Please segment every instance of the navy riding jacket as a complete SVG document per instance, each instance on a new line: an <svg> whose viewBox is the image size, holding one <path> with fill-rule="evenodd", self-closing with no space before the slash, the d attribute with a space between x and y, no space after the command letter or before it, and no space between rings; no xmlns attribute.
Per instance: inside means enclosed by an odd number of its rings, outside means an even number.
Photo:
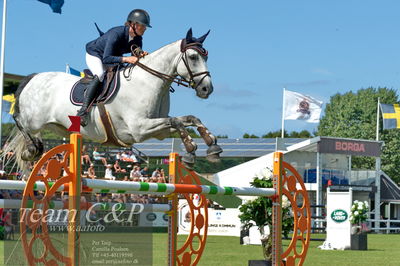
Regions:
<svg viewBox="0 0 400 266"><path fill-rule="evenodd" d="M122 55L131 52L131 46L136 45L142 48L142 36L134 36L133 40L129 41L129 26L118 26L111 29L98 38L86 44L86 50L88 54L98 57L102 60L103 64L107 64L122 63Z"/></svg>

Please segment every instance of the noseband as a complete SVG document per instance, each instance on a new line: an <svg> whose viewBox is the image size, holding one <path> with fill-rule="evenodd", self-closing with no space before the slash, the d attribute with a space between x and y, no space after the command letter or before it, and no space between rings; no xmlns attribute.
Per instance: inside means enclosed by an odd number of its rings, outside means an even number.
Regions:
<svg viewBox="0 0 400 266"><path fill-rule="evenodd" d="M186 44L186 40L184 38L181 43L181 50L182 54L179 60L183 61L185 65L189 75L189 80L187 80L178 73L181 78L176 77L160 72L149 67L137 61L136 65L140 67L144 70L164 80L176 83L176 84L195 89L201 84L205 77L210 76L210 71L205 71L197 73L193 73L188 63L187 55L186 51L189 49L193 49L199 52L203 56L208 56L208 51L202 47L202 43L194 43ZM132 70L132 67L127 67L124 72L124 77L127 78ZM201 75L204 75L197 84L194 80L194 78ZM136 54L135 53L133 45L131 48L132 54ZM125 71L127 68L129 72L128 75L125 75Z"/></svg>

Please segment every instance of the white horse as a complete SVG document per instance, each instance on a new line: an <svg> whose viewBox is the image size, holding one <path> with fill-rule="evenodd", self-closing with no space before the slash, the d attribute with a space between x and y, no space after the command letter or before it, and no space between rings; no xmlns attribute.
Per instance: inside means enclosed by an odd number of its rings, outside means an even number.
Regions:
<svg viewBox="0 0 400 266"><path fill-rule="evenodd" d="M105 105L115 129L115 134L119 141L127 145L143 141L150 138L162 139L168 137L172 132L179 131L187 152L182 160L188 164L193 164L197 147L185 128L189 126L196 126L200 134L208 146L207 157L210 161L217 161L222 150L217 144L216 138L211 134L198 118L191 115L178 117L169 117L170 101L169 89L173 78L180 76L183 81L188 83L195 90L198 97L206 99L213 91L213 87L206 63L207 59L207 51L201 46L208 33L197 39L192 36L192 31L190 28L185 39L179 40L161 48L141 59L139 65L120 70L120 88L117 94ZM79 77L60 72L46 72L28 76L26 80L21 83L16 94L16 105L14 119L19 130L15 139L26 140L19 143L19 149L14 145L13 149L21 151L21 159L26 161L37 159L43 152L43 146L40 137L40 131L46 128L64 136L70 133L66 130L70 125L69 115L75 116L79 107L70 103L70 89L78 81ZM99 108L95 107L90 110L88 126L81 128L82 137L101 143L108 139L100 117Z"/></svg>

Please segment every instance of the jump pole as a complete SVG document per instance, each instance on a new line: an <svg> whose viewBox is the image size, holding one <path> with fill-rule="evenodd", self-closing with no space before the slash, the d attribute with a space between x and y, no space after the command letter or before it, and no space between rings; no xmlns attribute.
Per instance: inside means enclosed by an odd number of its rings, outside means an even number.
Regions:
<svg viewBox="0 0 400 266"><path fill-rule="evenodd" d="M69 169L73 177L73 181L69 183L69 204L68 221L69 225L68 236L68 254L71 259L72 265L79 265L80 259L79 253L80 241L80 231L76 229L79 227L80 219L80 209L81 187L81 158L82 136L76 133L70 134L70 143L72 144L73 148L72 152L70 156L70 165Z"/></svg>

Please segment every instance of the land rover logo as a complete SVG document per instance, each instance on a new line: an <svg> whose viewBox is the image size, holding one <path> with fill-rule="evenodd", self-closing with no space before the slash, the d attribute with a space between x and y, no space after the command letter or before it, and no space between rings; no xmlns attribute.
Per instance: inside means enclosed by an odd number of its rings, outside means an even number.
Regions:
<svg viewBox="0 0 400 266"><path fill-rule="evenodd" d="M348 215L346 211L341 209L337 209L332 212L331 215L332 220L338 223L341 223L346 221L348 217Z"/></svg>
<svg viewBox="0 0 400 266"><path fill-rule="evenodd" d="M147 220L153 222L151 221L155 221L157 217L158 216L154 213L150 213L146 215Z"/></svg>
<svg viewBox="0 0 400 266"><path fill-rule="evenodd" d="M168 214L164 214L163 216L163 220L167 222L169 221L169 215Z"/></svg>

